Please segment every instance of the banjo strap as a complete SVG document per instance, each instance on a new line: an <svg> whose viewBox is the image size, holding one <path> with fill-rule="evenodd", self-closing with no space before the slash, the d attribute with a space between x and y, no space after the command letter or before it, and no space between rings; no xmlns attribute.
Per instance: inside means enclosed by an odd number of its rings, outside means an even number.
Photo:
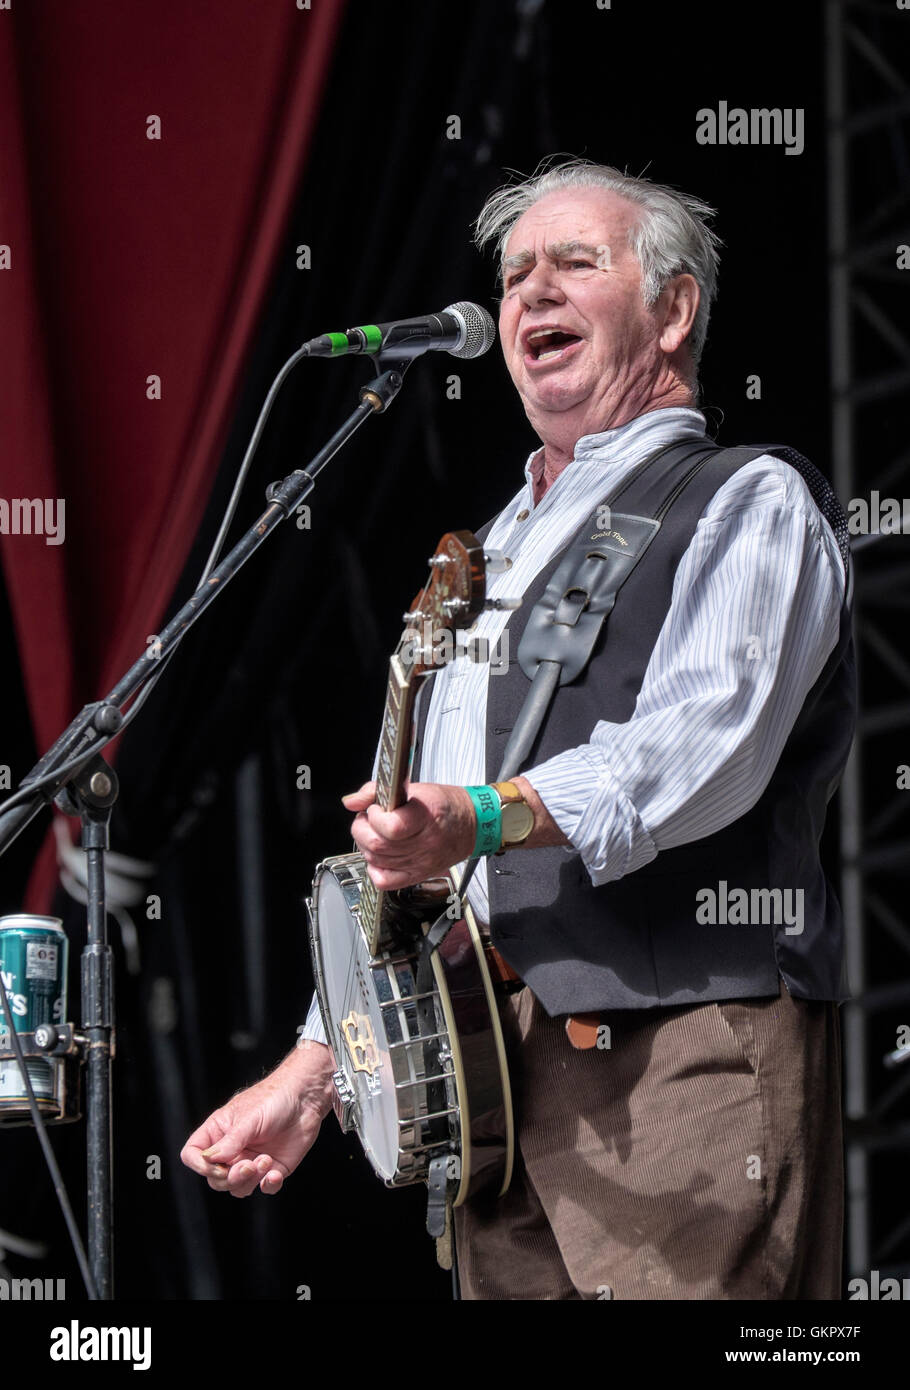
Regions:
<svg viewBox="0 0 910 1390"><path fill-rule="evenodd" d="M518 662L531 684L508 743L496 781L505 781L516 775L530 753L558 686L576 679L588 663L600 633L615 604L618 593L648 549L671 506L717 450L677 440L646 457L629 477L596 508L595 517L608 513L605 525L592 541L589 520L583 528L585 534L571 544L530 615L517 651ZM615 503L659 457L670 472L669 486L650 515L615 512ZM674 464L690 462L682 477L676 477Z"/></svg>

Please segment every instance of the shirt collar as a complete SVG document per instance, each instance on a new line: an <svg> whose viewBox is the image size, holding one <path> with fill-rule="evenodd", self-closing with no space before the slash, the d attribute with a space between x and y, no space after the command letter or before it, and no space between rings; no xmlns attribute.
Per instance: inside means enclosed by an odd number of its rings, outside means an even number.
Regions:
<svg viewBox="0 0 910 1390"><path fill-rule="evenodd" d="M649 411L616 428L581 437L575 445L573 462L594 461L601 468L615 462L631 463L636 461L657 445L659 437L669 439L701 436L706 433L706 421L704 415L694 408L676 406ZM528 457L524 471L533 496L534 485L543 468L544 453L542 445Z"/></svg>

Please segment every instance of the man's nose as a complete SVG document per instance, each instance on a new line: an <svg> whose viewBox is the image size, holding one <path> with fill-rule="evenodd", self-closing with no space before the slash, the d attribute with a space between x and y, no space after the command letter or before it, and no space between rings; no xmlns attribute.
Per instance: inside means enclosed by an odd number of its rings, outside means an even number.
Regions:
<svg viewBox="0 0 910 1390"><path fill-rule="evenodd" d="M560 302L564 299L557 268L545 259L540 259L518 284L519 297L527 308L532 308L544 302Z"/></svg>

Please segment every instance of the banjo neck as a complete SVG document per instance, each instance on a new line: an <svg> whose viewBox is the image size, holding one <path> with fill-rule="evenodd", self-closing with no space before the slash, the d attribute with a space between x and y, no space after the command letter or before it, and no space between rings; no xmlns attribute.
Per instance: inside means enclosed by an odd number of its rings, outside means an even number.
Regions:
<svg viewBox="0 0 910 1390"><path fill-rule="evenodd" d="M415 663L406 658L407 637L390 659L376 778L376 801L383 810L393 810L405 802L414 707L416 696ZM377 951L388 893L377 888L366 875L362 884L360 904L362 926L372 955Z"/></svg>
<svg viewBox="0 0 910 1390"><path fill-rule="evenodd" d="M444 633L452 637L457 627L472 624L483 609L485 600L485 559L483 547L469 531L445 533L430 561L430 577L405 616L406 625L398 646L390 659L376 778L376 801L383 810L393 810L405 802L411 748L414 707L420 680L441 665L439 639ZM360 899L360 922L371 956L378 952L388 893L379 889L365 876ZM453 654L452 640L441 649Z"/></svg>

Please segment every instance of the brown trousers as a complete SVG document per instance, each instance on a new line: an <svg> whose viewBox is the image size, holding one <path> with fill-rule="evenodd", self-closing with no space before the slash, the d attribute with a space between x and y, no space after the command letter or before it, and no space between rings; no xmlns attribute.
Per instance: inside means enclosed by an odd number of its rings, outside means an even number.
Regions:
<svg viewBox="0 0 910 1390"><path fill-rule="evenodd" d="M606 1014L602 1046L579 1052L569 1044L562 1018L550 1019L528 988L500 1001L513 1090L516 1125L515 1173L504 1198L473 1200L455 1211L456 1247L462 1298L503 1300L652 1299L839 1299L841 1283L843 1184L840 1034L836 1004L793 999L782 983L780 997Z"/></svg>

